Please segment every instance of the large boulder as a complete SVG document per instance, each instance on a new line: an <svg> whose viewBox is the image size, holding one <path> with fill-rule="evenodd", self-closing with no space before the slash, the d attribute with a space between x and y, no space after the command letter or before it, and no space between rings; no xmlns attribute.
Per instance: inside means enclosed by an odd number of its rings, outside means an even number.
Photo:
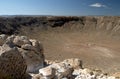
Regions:
<svg viewBox="0 0 120 79"><path fill-rule="evenodd" d="M19 47L21 48L18 48L21 53L26 61L27 65L27 72L37 72L39 69L44 67L44 58L45 60L43 52L43 47L41 43L35 40L31 40L33 41L29 40L30 42L30 44L28 43L29 44L24 44Z"/></svg>
<svg viewBox="0 0 120 79"><path fill-rule="evenodd" d="M27 65L27 72L32 72L30 73L36 72L41 68L45 67L44 66L44 59L43 48L42 44L38 41L33 39L29 39L25 36L10 36L8 40L7 38L7 42L12 42L13 46L12 44L13 48L14 46L18 48L19 51L25 60Z"/></svg>
<svg viewBox="0 0 120 79"><path fill-rule="evenodd" d="M17 48L11 48L6 44L2 45L4 46L0 46L0 79L25 79L26 77L26 72L27 66L25 61L23 57L19 51L18 52Z"/></svg>
<svg viewBox="0 0 120 79"><path fill-rule="evenodd" d="M20 48L18 50L20 51L27 64L27 72L33 73L38 71L39 69L44 67L44 55L42 54L38 54L34 51L29 50L25 50Z"/></svg>
<svg viewBox="0 0 120 79"><path fill-rule="evenodd" d="M0 35L0 45L2 46L7 45L10 49L11 47L11 49L15 47L17 50L18 48L18 50L24 59L27 65L27 70L25 71L30 72L37 72L39 69L44 67L44 59L43 48L42 44L38 41L33 39L30 39L25 36L20 36L12 35L10 36Z"/></svg>

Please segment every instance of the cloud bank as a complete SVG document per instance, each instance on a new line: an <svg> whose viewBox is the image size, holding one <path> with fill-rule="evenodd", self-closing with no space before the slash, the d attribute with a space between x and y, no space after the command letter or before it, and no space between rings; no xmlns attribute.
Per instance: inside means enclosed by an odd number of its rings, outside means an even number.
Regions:
<svg viewBox="0 0 120 79"><path fill-rule="evenodd" d="M89 5L91 7L102 8L100 7L107 8L107 6L100 3L96 3Z"/></svg>

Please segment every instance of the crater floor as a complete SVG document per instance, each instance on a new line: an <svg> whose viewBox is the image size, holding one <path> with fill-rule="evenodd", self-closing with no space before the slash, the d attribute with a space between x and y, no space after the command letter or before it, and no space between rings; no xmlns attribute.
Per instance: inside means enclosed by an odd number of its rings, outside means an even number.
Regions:
<svg viewBox="0 0 120 79"><path fill-rule="evenodd" d="M39 40L43 43L44 47L45 55L46 59L51 60L62 60L70 58L81 58L79 59L83 60L83 66L95 69L101 69L105 72L113 73L115 72L119 72L120 70L120 51L120 42L119 40L112 37L108 36L104 34L95 33L91 33L73 32L62 32L58 33L54 32L43 32L39 33L36 33L31 36L32 35L28 35L30 38L34 38Z"/></svg>

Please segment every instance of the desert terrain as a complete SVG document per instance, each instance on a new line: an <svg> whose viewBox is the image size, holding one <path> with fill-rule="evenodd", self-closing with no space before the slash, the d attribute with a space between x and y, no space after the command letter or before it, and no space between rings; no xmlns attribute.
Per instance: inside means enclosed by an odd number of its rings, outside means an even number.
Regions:
<svg viewBox="0 0 120 79"><path fill-rule="evenodd" d="M0 17L0 33L2 34L13 35L11 34L20 35L24 35L29 37L30 38L40 40L44 47L44 50L45 58L49 60L57 60L61 61L65 59L72 58L80 58L83 62L83 66L86 67L96 69L100 69L108 73L120 72L120 17L118 16L90 16L72 17L68 17L60 16L62 17L48 16L36 16L38 17L31 16L23 17L25 16L19 17L21 16L17 16L12 17Z"/></svg>

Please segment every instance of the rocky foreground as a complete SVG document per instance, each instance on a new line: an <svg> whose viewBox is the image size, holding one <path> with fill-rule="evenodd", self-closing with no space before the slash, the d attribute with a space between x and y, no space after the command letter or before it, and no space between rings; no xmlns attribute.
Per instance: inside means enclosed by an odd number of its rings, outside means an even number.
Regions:
<svg viewBox="0 0 120 79"><path fill-rule="evenodd" d="M66 59L66 60L59 62L61 61L52 61L46 60L44 56L44 52L42 44L38 41L34 39L29 39L25 36L18 36L14 35L8 36L3 34L1 35L0 36L0 79L119 79L119 77L111 76L106 73L103 73L101 70L97 69L92 70L87 68L85 68L84 69L82 60L81 60L77 58Z"/></svg>

